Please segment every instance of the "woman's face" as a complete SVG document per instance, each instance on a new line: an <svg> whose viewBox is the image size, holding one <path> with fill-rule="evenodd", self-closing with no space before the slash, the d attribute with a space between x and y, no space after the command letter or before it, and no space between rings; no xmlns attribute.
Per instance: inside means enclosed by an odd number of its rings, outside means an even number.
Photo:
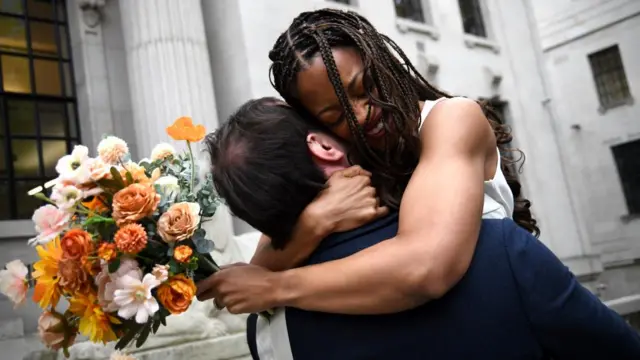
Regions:
<svg viewBox="0 0 640 360"><path fill-rule="evenodd" d="M300 71L297 77L297 84L298 96L303 106L322 123L338 136L348 141L352 141L352 136L346 119L347 115L340 102L331 83L327 70L319 53L309 62L310 66ZM385 130L382 123L383 114L380 108L372 105L369 99L363 82L364 68L362 59L354 48L334 48L332 52L340 77L340 81L345 90L354 112L358 123L362 128L368 143L375 148L380 148L384 146L384 140ZM376 96L375 89L371 92Z"/></svg>

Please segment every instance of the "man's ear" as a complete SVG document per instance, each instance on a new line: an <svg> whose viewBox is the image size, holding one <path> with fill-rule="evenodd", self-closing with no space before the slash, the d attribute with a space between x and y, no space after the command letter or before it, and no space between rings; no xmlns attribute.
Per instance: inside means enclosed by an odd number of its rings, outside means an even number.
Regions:
<svg viewBox="0 0 640 360"><path fill-rule="evenodd" d="M306 140L307 140L308 147L313 156L319 160L325 162L341 162L345 155L341 149L337 147L337 143L327 135L319 133L309 133Z"/></svg>

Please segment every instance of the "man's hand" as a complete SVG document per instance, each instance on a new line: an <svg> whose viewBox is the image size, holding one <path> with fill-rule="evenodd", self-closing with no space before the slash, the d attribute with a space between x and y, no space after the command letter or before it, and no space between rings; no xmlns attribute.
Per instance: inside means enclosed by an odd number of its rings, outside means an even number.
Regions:
<svg viewBox="0 0 640 360"><path fill-rule="evenodd" d="M329 230L327 235L333 232L341 232L355 229L387 214L388 208L380 205L375 189L371 186L370 173L359 166L352 167L333 173L327 182L327 188L321 192L317 198L307 207L301 216L299 221L311 224L326 223Z"/></svg>
<svg viewBox="0 0 640 360"><path fill-rule="evenodd" d="M277 289L276 284L277 274L261 267L242 263L236 263L225 267L209 277L197 283L197 297L200 302L215 298L215 305L220 308L227 307L228 311L233 314L248 313L255 313L268 310L278 306L276 302Z"/></svg>

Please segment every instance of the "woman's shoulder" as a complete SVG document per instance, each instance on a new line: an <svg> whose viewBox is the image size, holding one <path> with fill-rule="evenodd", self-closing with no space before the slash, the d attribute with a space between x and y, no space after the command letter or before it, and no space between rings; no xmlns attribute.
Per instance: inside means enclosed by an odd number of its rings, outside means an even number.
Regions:
<svg viewBox="0 0 640 360"><path fill-rule="evenodd" d="M492 133L490 125L479 103L471 99L459 97L443 99L434 104L426 104L423 106L432 106L432 108L423 120L423 125L420 130L421 134L421 138L435 136L434 132L446 131L452 135L459 134L469 136L483 136L489 131Z"/></svg>

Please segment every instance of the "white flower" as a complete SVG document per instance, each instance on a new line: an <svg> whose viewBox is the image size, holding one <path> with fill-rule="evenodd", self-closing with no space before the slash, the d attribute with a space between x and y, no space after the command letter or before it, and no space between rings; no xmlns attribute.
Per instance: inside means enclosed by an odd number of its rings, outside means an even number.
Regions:
<svg viewBox="0 0 640 360"><path fill-rule="evenodd" d="M71 216L70 214L55 207L55 206L48 204L37 209L33 214L32 219L35 224L35 229L38 234L37 236L29 240L29 245L45 244L57 237L67 226Z"/></svg>
<svg viewBox="0 0 640 360"><path fill-rule="evenodd" d="M154 183L157 192L164 198L168 201L172 201L176 198L180 191L178 180L175 176L167 175L158 178Z"/></svg>
<svg viewBox="0 0 640 360"><path fill-rule="evenodd" d="M110 170L111 166L107 164L100 158L92 158L87 161L87 167L91 180L96 181L101 180L110 176Z"/></svg>
<svg viewBox="0 0 640 360"><path fill-rule="evenodd" d="M128 146L125 141L117 137L113 136L108 136L101 141L98 145L98 153L101 159L107 164L113 165L123 160L123 159L129 152Z"/></svg>
<svg viewBox="0 0 640 360"><path fill-rule="evenodd" d="M59 175L59 182L70 182L74 184L82 184L87 182L91 179L86 164L89 159L88 152L89 152L87 147L80 145L76 145L70 155L66 155L59 159L55 169Z"/></svg>
<svg viewBox="0 0 640 360"><path fill-rule="evenodd" d="M151 274L155 276L157 280L161 282L161 283L167 280L169 275L169 266L167 265L155 265L155 266L152 271Z"/></svg>
<svg viewBox="0 0 640 360"><path fill-rule="evenodd" d="M176 152L175 148L171 145L167 143L160 143L154 147L151 153L151 160L153 161L162 160L170 156L175 156Z"/></svg>
<svg viewBox="0 0 640 360"><path fill-rule="evenodd" d="M137 276L131 276L134 274L130 273L117 280L118 288L114 294L114 302L119 308L118 315L125 319L130 319L135 315L136 322L140 324L145 324L152 315L160 309L157 301L152 295L151 290L160 285L160 281L152 274L146 274L142 280Z"/></svg>
<svg viewBox="0 0 640 360"><path fill-rule="evenodd" d="M27 288L26 278L28 271L27 267L19 260L14 260L6 264L6 269L0 270L0 293L5 295L14 303L16 307L22 304L25 300L28 287Z"/></svg>
<svg viewBox="0 0 640 360"><path fill-rule="evenodd" d="M59 209L66 211L72 210L78 202L82 200L84 196L82 191L76 187L72 185L63 185L59 184L53 188L51 196L51 200L55 202Z"/></svg>

